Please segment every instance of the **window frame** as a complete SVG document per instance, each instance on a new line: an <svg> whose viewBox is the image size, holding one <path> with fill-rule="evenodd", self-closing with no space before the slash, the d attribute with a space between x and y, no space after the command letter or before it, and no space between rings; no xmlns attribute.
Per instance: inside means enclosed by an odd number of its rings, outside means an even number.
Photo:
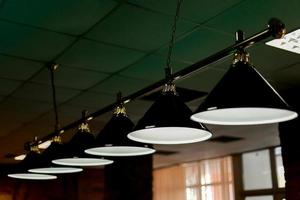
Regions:
<svg viewBox="0 0 300 200"><path fill-rule="evenodd" d="M188 190L186 189L191 189L196 190L197 194L197 197L201 200L202 200L202 188L204 187L222 185L227 184L228 186L232 188L233 197L235 192L234 183L234 174L233 163L233 159L232 155L229 155L220 157L205 159L194 162L188 163L185 164L189 164L196 165L198 172L197 177L198 175L198 182L194 184L185 186L186 191ZM223 180L222 177L224 176L221 176L221 179L218 181L214 181L210 183L202 183L201 181L201 177L203 168L201 168L202 162L205 162L210 160L221 159L225 159L223 158L229 159L229 160L231 167L231 174L232 176L231 180ZM221 168L221 174L223 173L222 170L224 168Z"/></svg>
<svg viewBox="0 0 300 200"><path fill-rule="evenodd" d="M237 154L232 155L233 157L234 182L235 194L235 200L245 200L245 198L251 196L255 196L272 195L274 199L275 200L283 200L281 199L285 197L285 188L279 188L278 185L278 181L277 176L275 148L280 147L278 146L272 146L274 147L264 148L258 149L244 152ZM266 189L244 190L243 177L243 169L242 158L242 154L246 153L259 151L261 150L265 150L267 149L269 150L270 158L271 175L272 183L272 188L268 189Z"/></svg>

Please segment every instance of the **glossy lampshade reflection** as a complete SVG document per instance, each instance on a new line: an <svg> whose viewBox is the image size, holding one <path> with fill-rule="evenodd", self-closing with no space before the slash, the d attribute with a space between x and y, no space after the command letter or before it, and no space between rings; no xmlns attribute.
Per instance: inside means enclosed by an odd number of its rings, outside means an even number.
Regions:
<svg viewBox="0 0 300 200"><path fill-rule="evenodd" d="M194 115L191 116L191 119L198 122L210 124L231 125L250 125L261 124L276 123L290 120L297 117L297 113L292 110L283 99L255 68L247 62L239 61L233 65L210 93L203 103L199 106Z"/></svg>
<svg viewBox="0 0 300 200"><path fill-rule="evenodd" d="M42 174L28 173L17 173L15 174L8 174L8 177L17 179L34 180L52 180L57 179L57 176L51 175Z"/></svg>
<svg viewBox="0 0 300 200"><path fill-rule="evenodd" d="M136 126L134 131L128 134L128 138L135 141L140 142L152 144L184 144L198 142L203 141L209 139L212 135L203 125L195 122L190 119L192 112L184 103L176 93L174 85L166 85L164 91L150 108L140 120Z"/></svg>
<svg viewBox="0 0 300 200"><path fill-rule="evenodd" d="M138 156L151 154L155 152L155 150L143 144L132 141L127 138L128 133L133 130L134 125L132 121L128 117L126 113L123 105L116 108L112 117L110 120L100 132L97 137L96 140L97 147L95 148L87 149L85 152L92 155L103 156L109 156L113 157L115 156L119 157L134 156Z"/></svg>

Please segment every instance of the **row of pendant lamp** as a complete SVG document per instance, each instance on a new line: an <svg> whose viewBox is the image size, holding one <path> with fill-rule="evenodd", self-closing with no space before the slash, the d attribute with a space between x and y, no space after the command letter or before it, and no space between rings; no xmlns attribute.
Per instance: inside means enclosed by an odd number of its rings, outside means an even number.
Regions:
<svg viewBox="0 0 300 200"><path fill-rule="evenodd" d="M81 124L78 131L67 144L62 144L60 136L54 137L51 144L41 155L38 151L37 147L33 147L22 162L20 164L20 170L28 170L29 173L18 173L10 174L7 176L14 178L36 180L51 180L56 178L55 174L77 173L82 171L81 167L102 166L114 163L111 159L97 158L87 155L87 154L99 156L103 156L111 158L116 156L120 157L127 156L137 156L151 154L155 152L154 149L142 144L132 141L127 138L128 133L133 130L134 126L133 122L128 117L122 104L115 109L113 116L96 138L94 136L90 131L87 122ZM62 165L67 167L44 167L47 166L51 166L53 164Z"/></svg>
<svg viewBox="0 0 300 200"><path fill-rule="evenodd" d="M211 134L203 124L226 125L255 125L284 122L295 118L299 115L290 108L284 100L259 72L249 62L249 54L241 49L236 52L233 62L230 68L194 113L184 104L176 93L175 84L167 84L163 92L157 100L139 121L136 126L134 131L127 136L132 140L144 143L159 144L181 144L204 141L211 137Z"/></svg>
<svg viewBox="0 0 300 200"><path fill-rule="evenodd" d="M274 123L287 121L297 117L297 113L293 111L283 99L249 62L249 55L244 52L237 52L232 66L199 107L194 114L184 103L176 92L175 86L171 81L165 85L161 94L151 107L139 121L135 127L131 120L127 117L124 106L121 104L116 109L111 120L109 121L95 140L93 136L90 132L86 123L81 124L78 131L68 144L67 147L61 144L58 137L52 143L49 148L44 151L40 159L44 165L46 164L50 165L51 161L56 164L71 166L86 166L112 164L110 160L86 157L86 153L91 155L112 157L115 156L134 156L152 154L156 150L144 144L184 144L203 141L209 139L212 135L206 127L200 123L226 125L248 125ZM40 173L53 173L78 172L83 169L77 168L51 168L30 169L29 172ZM30 152L25 159L24 164L30 157ZM96 143L99 147L92 148Z"/></svg>

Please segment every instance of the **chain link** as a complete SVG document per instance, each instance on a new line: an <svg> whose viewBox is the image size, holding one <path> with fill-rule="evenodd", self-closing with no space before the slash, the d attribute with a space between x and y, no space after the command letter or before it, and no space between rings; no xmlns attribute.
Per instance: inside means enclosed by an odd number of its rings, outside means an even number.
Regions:
<svg viewBox="0 0 300 200"><path fill-rule="evenodd" d="M167 57L165 70L166 78L170 80L168 81L173 81L169 79L171 79L172 72L171 61L171 57L174 44L176 31L177 27L177 25L179 18L180 11L183 0L178 0L177 3L176 12L174 18L174 22L172 28L171 38L168 47L168 52Z"/></svg>

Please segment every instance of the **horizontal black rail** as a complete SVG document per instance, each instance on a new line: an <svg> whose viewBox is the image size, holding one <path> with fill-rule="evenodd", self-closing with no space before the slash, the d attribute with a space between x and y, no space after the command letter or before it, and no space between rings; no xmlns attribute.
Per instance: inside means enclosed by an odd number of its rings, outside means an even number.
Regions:
<svg viewBox="0 0 300 200"><path fill-rule="evenodd" d="M186 77L211 64L223 58L232 54L238 49L243 48L247 48L258 42L259 42L271 36L275 38L280 38L284 35L285 31L285 27L283 23L279 20L275 18L269 19L268 27L264 30L255 34L250 37L241 40L237 40L236 43L218 52L179 71L172 74L171 78L175 80ZM84 118L73 122L61 128L57 131L49 134L41 138L37 141L34 141L26 144L25 147L28 150L30 146L34 146L51 139L61 133L67 130L74 128L86 120L90 120L99 116L105 113L114 109L118 104L118 102L115 102L95 112L88 115ZM120 102L128 102L138 98L162 86L168 82L168 79L162 79L132 94L122 98Z"/></svg>

